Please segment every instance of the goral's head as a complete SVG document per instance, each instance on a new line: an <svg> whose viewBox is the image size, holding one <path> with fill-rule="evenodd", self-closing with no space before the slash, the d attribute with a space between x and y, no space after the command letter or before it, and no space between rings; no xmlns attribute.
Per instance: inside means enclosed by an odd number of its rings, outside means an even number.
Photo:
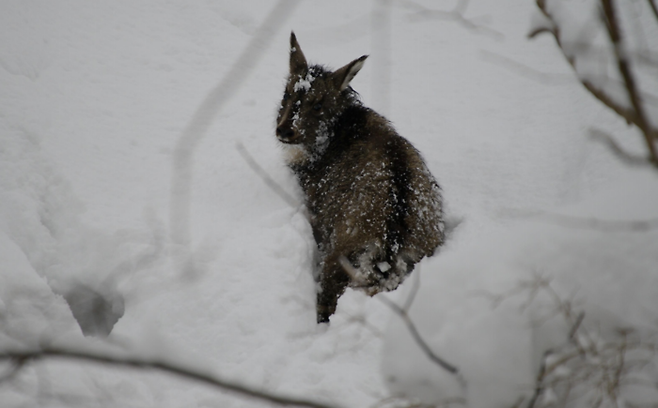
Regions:
<svg viewBox="0 0 658 408"><path fill-rule="evenodd" d="M356 93L349 87L350 82L362 67L367 56L363 56L333 72L319 65L309 66L294 33L290 35L290 71L277 119L276 136L283 143L289 145L297 145L312 156L317 156L322 154L328 145L332 136L331 130L332 126L345 109L357 101Z"/></svg>

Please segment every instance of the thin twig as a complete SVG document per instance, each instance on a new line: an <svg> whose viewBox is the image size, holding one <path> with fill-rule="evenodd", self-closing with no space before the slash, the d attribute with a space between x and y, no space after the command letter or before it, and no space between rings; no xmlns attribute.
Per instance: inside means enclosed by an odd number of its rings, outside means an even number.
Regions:
<svg viewBox="0 0 658 408"><path fill-rule="evenodd" d="M656 19L658 20L658 8L656 5L655 0L647 0L652 11Z"/></svg>
<svg viewBox="0 0 658 408"><path fill-rule="evenodd" d="M545 352L542 359L538 372L536 379L536 383L535 390L526 408L534 408L535 404L542 393L544 391L543 382L546 370L546 358L553 352L549 351Z"/></svg>
<svg viewBox="0 0 658 408"><path fill-rule="evenodd" d="M449 372L456 375L458 374L458 368L444 360L433 352L429 346L422 337L407 312L408 307L411 305L408 301L404 309L384 296L378 296L377 298L393 310L396 314L402 318L415 341L430 359ZM356 283L356 287L367 284L360 275L359 271L354 268L345 256L340 256L339 262L352 281ZM412 302L415 295L416 289L412 293Z"/></svg>
<svg viewBox="0 0 658 408"><path fill-rule="evenodd" d="M585 312L580 312L577 317L569 332L568 338L570 339L574 339L574 337L579 328L583 321L585 316Z"/></svg>
<svg viewBox="0 0 658 408"><path fill-rule="evenodd" d="M22 369L25 364L27 360L18 358L11 360L11 365L8 371L1 376L0 377L0 384L9 381L16 376L17 373Z"/></svg>
<svg viewBox="0 0 658 408"><path fill-rule="evenodd" d="M475 23L473 19L469 19L464 16L469 0L460 0L453 9L448 11L432 9L410 0L397 0L398 3L408 8L418 10L414 16L417 19L437 19L447 21L453 21L472 32L485 34L497 40L504 40L504 34L492 28Z"/></svg>
<svg viewBox="0 0 658 408"><path fill-rule="evenodd" d="M391 102L390 104L392 54L391 39L391 0L377 0L373 2L373 9L371 17L371 34L373 61L372 69L373 108L387 116L390 112Z"/></svg>
<svg viewBox="0 0 658 408"><path fill-rule="evenodd" d="M570 326L568 334L568 342L547 351L543 357L535 379L535 388L526 408L534 408L546 392L559 392L559 398L563 403L568 400L572 390L580 389L585 393L596 393L596 399L592 407L601 405L605 402L616 402L624 386L632 383L652 387L654 383L637 381L640 378L633 377L633 372L638 373L646 366L650 365L656 349L655 344L645 344L639 337L634 340L628 336L634 331L625 328L617 330L622 336L621 341L611 340L589 332L586 328L581 328L585 316L584 312L576 313L573 309L570 301L564 300L545 278L535 276L536 284L520 283L519 287L530 289L540 288L550 296L557 306L556 310ZM642 350L650 352L650 358L639 356L629 360L631 354L635 355Z"/></svg>
<svg viewBox="0 0 658 408"><path fill-rule="evenodd" d="M621 32L612 0L601 0L604 16L604 20L614 51L619 70L625 83L629 98L637 116L637 125L644 135L649 153L650 161L658 168L658 154L654 142L656 138L655 133L648 121L644 107L641 102L635 78L631 71L629 62L625 53L622 41Z"/></svg>
<svg viewBox="0 0 658 408"><path fill-rule="evenodd" d="M621 386L621 382L624 371L625 359L625 355L627 348L627 333L623 331L622 335L623 337L622 342L618 349L619 359L617 367L614 371L613 377L610 385L608 388L611 399L616 400L618 396L618 391Z"/></svg>
<svg viewBox="0 0 658 408"><path fill-rule="evenodd" d="M515 218L535 218L539 219L562 226L571 228L596 230L606 232L646 232L658 228L658 219L638 220L610 220L591 217L584 217L561 214L538 210L508 209L503 211L503 216Z"/></svg>
<svg viewBox="0 0 658 408"><path fill-rule="evenodd" d="M432 350L420 334L414 323L405 310L384 296L377 297L392 310L403 320L412 336L416 342L426 355L434 362L444 369L452 374L458 374L459 371L457 367L449 363L434 353Z"/></svg>
<svg viewBox="0 0 658 408"><path fill-rule="evenodd" d="M418 266L414 274L411 290L405 302L403 309L407 314L410 308L413 303L418 292L420 287L420 266Z"/></svg>
<svg viewBox="0 0 658 408"><path fill-rule="evenodd" d="M614 47L617 61L632 107L628 108L618 103L604 91L596 86L589 80L580 78L581 83L593 96L628 122L636 125L642 131L649 153L648 162L658 169L658 160L654 142L657 131L651 128L646 118L639 93L635 84L635 80L630 70L626 55L621 50L619 29L610 0L601 0L604 6L605 24ZM532 31L528 36L532 38L541 33L551 33L567 61L571 65L573 70L577 73L575 56L567 53L563 47L560 28L547 8L545 0L536 0L537 7L551 23L551 28L545 27Z"/></svg>
<svg viewBox="0 0 658 408"><path fill-rule="evenodd" d="M217 388L244 396L284 406L293 406L313 408L335 408L335 407L322 403L305 399L280 395L238 383L219 378L215 375L179 365L169 362L148 360L137 357L117 357L78 350L69 350L49 347L43 349L28 351L5 351L0 354L0 360L22 361L23 362L57 358L72 360L86 361L121 367L126 367L144 370L156 370L169 373Z"/></svg>
<svg viewBox="0 0 658 408"><path fill-rule="evenodd" d="M619 104L618 104L602 90L597 87L590 81L586 79L579 78L579 81L585 88L589 92L597 99L609 108L622 117L629 123L636 123L637 119L634 111ZM552 22L553 26L551 29L543 27L533 31L528 34L528 38L531 39L542 33L550 33L556 41L558 47L562 52L565 58L577 74L575 57L567 54L563 48L559 28L553 20L551 15L545 9L541 9L545 16ZM537 1L538 4L543 4L543 2Z"/></svg>
<svg viewBox="0 0 658 408"><path fill-rule="evenodd" d="M532 80L549 85L564 85L573 84L574 80L572 76L567 74L549 73L542 72L505 56L492 52L486 50L482 50L481 53L485 60L496 64Z"/></svg>
<svg viewBox="0 0 658 408"><path fill-rule="evenodd" d="M270 177L267 173L254 159L250 154L242 143L238 142L236 148L242 157L249 166L265 183L269 188L289 205L293 208L299 208L300 202L291 195L286 192L277 182Z"/></svg>
<svg viewBox="0 0 658 408"><path fill-rule="evenodd" d="M172 241L176 244L187 246L190 241L190 214L192 179L192 166L194 153L218 113L222 108L240 88L259 60L266 54L264 50L274 38L274 34L292 14L292 9L298 4L300 0L279 0L265 19L233 65L218 85L209 92L182 133L176 144L173 156L170 220Z"/></svg>
<svg viewBox="0 0 658 408"><path fill-rule="evenodd" d="M609 135L600 129L592 128L589 133L591 138L602 143L609 148L610 151L621 161L631 166L650 166L651 162L646 157L640 156L630 153L625 150Z"/></svg>

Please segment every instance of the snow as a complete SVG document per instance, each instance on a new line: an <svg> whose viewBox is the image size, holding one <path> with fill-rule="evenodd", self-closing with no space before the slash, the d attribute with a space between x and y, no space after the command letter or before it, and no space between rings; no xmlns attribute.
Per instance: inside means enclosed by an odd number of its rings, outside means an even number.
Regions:
<svg viewBox="0 0 658 408"><path fill-rule="evenodd" d="M316 79L315 78L310 72L306 75L306 77L297 81L294 86L293 89L295 92L299 92L301 90L307 92L311 87L312 82Z"/></svg>
<svg viewBox="0 0 658 408"><path fill-rule="evenodd" d="M306 397L344 407L370 407L391 396L435 404L454 400L470 407L504 407L531 398L541 362L573 351L574 341L618 342L620 329L635 329L630 338L655 343L658 308L658 227L628 229L628 222L658 219L658 179L655 170L630 168L586 134L594 126L611 134L627 151L645 152L641 136L590 96L576 81L557 83L529 79L483 56L483 51L508 58L541 73L569 77L573 74L549 35L528 41L526 34L538 21L534 3L519 0L471 1L464 15L503 34L503 40L440 18L414 19L415 11L392 5L389 65L377 66L372 59L352 82L366 106L377 106L378 78L390 78L386 117L418 148L441 185L450 223L455 227L442 251L416 266L421 285L409 313L433 351L461 370L458 377L429 362L401 321L378 297L385 296L402 304L413 289L413 277L395 292L370 298L351 289L342 297L330 327L315 324L314 241L303 208L291 206L263 183L235 148L239 142L286 192L301 197L274 134L274 122L288 68L289 34L293 28L309 62L338 68L362 54L379 55L371 36L372 13L382 6L367 2L299 2L281 28L256 46L260 60L219 112L209 112L207 131L196 137L190 158L189 242L176 241L170 220L175 149L206 98L231 69L274 5L264 0L247 2L121 1L110 2L10 0L0 4L0 293L0 350L30 349L46 343L113 355L172 362L277 393ZM0 384L2 406L269 406L163 374L57 360L31 363L15 377ZM65 298L84 293L104 305L101 330L113 329L108 338L85 337ZM658 402L657 388L628 384L617 397L631 406ZM569 319L556 311L556 300L545 286L530 296L539 278L549 280L551 289L575 308ZM657 383L658 360L632 352L649 362L636 371L638 380ZM562 365L551 375L560 379L598 363L590 358L584 366ZM655 93L655 68L642 64L643 91ZM657 39L645 12L633 38ZM560 400L563 391L557 383L538 398L546 405ZM578 65L579 77L595 78L599 65ZM572 342L567 337L579 312L585 316ZM453 2L425 2L426 7L451 11ZM573 14L553 6L560 22ZM593 391L585 385L578 392L588 399ZM641 45L655 53L656 43ZM566 3L589 10L589 4ZM0 377L9 368L0 362ZM195 267L181 267L181 258Z"/></svg>
<svg viewBox="0 0 658 408"><path fill-rule="evenodd" d="M413 349L415 344L400 322L394 322L387 332L384 369L394 390L406 393L413 389L413 395L424 402L436 404L455 398L465 398L474 406L511 406L524 393L527 401L534 390L534 383L543 352L566 344L571 326L548 289L540 289L534 296L531 286L521 286L523 282L531 283L539 278L548 279L551 288L577 311L585 311L585 318L580 328L608 339L619 329L631 328L643 336L655 335L655 311L658 307L658 254L657 247L658 231L611 231L590 227L567 226L532 217L526 222L484 228L464 222L455 233L453 240L438 257L426 262L421 273L422 285L410 314L440 355L459 367L467 382L467 390L431 362L418 349L399 366L401 354ZM658 198L658 181L654 175L620 170L625 177L607 189L577 204L561 208L561 213L585 218L593 216L604 220L657 219L658 213L654 204ZM641 373L647 381L655 381L654 373ZM634 403L634 395L627 395L626 400ZM427 383L413 378L433 379ZM652 394L655 401L658 395L654 389ZM446 389L435 389L439 383ZM442 271L432 275L429 271Z"/></svg>

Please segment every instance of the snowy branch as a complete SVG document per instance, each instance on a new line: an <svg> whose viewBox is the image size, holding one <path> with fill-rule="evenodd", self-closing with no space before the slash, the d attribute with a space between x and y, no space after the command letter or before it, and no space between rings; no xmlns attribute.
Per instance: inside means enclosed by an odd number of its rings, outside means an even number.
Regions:
<svg viewBox="0 0 658 408"><path fill-rule="evenodd" d="M394 302L383 296L377 298L385 304L403 320L413 338L426 355L434 362L447 371L453 374L458 374L458 368L436 355L422 337L413 321L408 314L408 310L418 289L418 285L416 283L409 298L405 303L405 308L401 307ZM359 283L359 274L344 256L339 260L343 268L353 281Z"/></svg>
<svg viewBox="0 0 658 408"><path fill-rule="evenodd" d="M577 395L585 402L585 406L619 406L619 399L623 388L629 385L652 387L651 383L644 383L640 380L652 357L658 349L654 336L643 335L641 331L625 327L618 327L611 332L603 333L598 326L584 327L585 312L576 310L571 300L563 298L552 285L550 280L536 272L530 280L520 282L517 287L505 294L490 296L495 306L512 297L526 294L528 298L522 305L523 310L535 302L542 302L539 298L543 295L548 298L547 305L552 305L551 312L545 318L560 317L570 330L565 331L564 343L545 352L537 372L534 392L525 406L531 408L554 406L565 406L567 400Z"/></svg>
<svg viewBox="0 0 658 408"><path fill-rule="evenodd" d="M648 3L653 13L657 20L658 20L658 8L656 5L655 0L647 0Z"/></svg>
<svg viewBox="0 0 658 408"><path fill-rule="evenodd" d="M476 23L474 19L466 18L464 14L470 0L460 0L452 10L438 10L426 7L420 4L410 0L398 0L398 3L417 12L411 16L416 19L436 19L455 22L470 31L475 33L487 35L497 40L501 40L505 37L502 33L489 27Z"/></svg>
<svg viewBox="0 0 658 408"><path fill-rule="evenodd" d="M459 375L459 371L457 367L449 363L445 360L434 353L427 343L420 334L415 324L409 315L408 311L412 304L419 287L419 271L416 271L416 279L410 295L406 302L404 307L401 307L389 299L383 296L376 297L386 305L403 320L413 338L418 345L428 357L432 361L444 369L452 374ZM346 257L341 257L340 264L351 279L358 287L362 279L360 273L349 262Z"/></svg>
<svg viewBox="0 0 658 408"><path fill-rule="evenodd" d="M651 162L658 167L658 156L654 142L658 133L656 130L651 128L643 105L641 102L635 78L630 68L628 58L625 53L618 20L612 0L601 0L603 8L605 25L615 52L615 56L619 70L623 78L636 118L635 124L640 128L645 138Z"/></svg>
<svg viewBox="0 0 658 408"><path fill-rule="evenodd" d="M407 311L392 301L384 297L377 298L385 304L403 320L413 338L418 345L428 357L432 361L444 369L452 374L458 375L459 372L457 367L449 363L434 353L427 343L420 334L415 324L409 315Z"/></svg>
<svg viewBox="0 0 658 408"><path fill-rule="evenodd" d="M264 50L274 37L273 33L277 31L292 13L292 9L298 4L300 0L280 0L273 8L230 69L217 86L211 90L196 111L193 117L183 131L176 144L173 159L173 168L171 192L171 204L170 217L172 241L177 244L186 245L190 242L189 224L192 181L192 168L194 152L220 110L238 90L257 63L265 54Z"/></svg>
<svg viewBox="0 0 658 408"><path fill-rule="evenodd" d="M658 169L658 154L655 143L658 139L658 129L654 129L648 119L642 96L639 91L635 74L631 69L628 54L614 5L612 0L600 0L602 9L602 19L610 41L614 51L613 56L620 74L630 102L630 108L624 105L599 86L589 79L585 78L578 78L587 91L609 108L625 119L629 123L636 125L640 130L644 138L648 153L645 161ZM561 34L560 23L549 10L546 0L536 0L537 6L548 23L537 28L529 33L529 38L533 38L541 33L550 33L555 39L558 46L576 74L577 55L566 51ZM651 7L655 12L655 4L649 0Z"/></svg>
<svg viewBox="0 0 658 408"><path fill-rule="evenodd" d="M570 228L598 230L604 232L646 232L658 228L658 219L638 220L612 220L590 217L582 217L556 213L540 210L507 209L503 213L504 216L512 218L521 218L523 219L534 218L561 226Z"/></svg>
<svg viewBox="0 0 658 408"><path fill-rule="evenodd" d="M600 142L607 146L612 153L621 161L632 166L644 166L651 165L651 163L647 161L645 157L635 155L626 151L617 143L613 137L600 129L592 128L590 131L590 136L592 139Z"/></svg>
<svg viewBox="0 0 658 408"><path fill-rule="evenodd" d="M14 376L29 362L47 359L62 359L92 362L112 366L126 367L144 370L155 370L166 372L223 390L235 393L242 396L256 399L284 406L316 408L337 408L337 407L310 400L276 394L235 382L219 378L215 375L193 368L169 362L148 360L135 357L121 357L106 355L99 353L73 349L69 350L55 347L47 347L36 350L22 351L0 351L0 361L7 360L13 363L11 370L8 375L2 376L5 381Z"/></svg>
<svg viewBox="0 0 658 408"><path fill-rule="evenodd" d="M9 381L15 377L25 365L26 361L25 359L12 359L11 364L9 368L6 373L0 375L0 384Z"/></svg>
<svg viewBox="0 0 658 408"><path fill-rule="evenodd" d="M270 189L290 206L293 208L298 208L301 204L296 198L289 194L274 180L265 171L250 154L242 143L237 143L236 148L242 157L249 166L263 181Z"/></svg>
<svg viewBox="0 0 658 408"><path fill-rule="evenodd" d="M502 55L485 50L481 50L481 54L484 60L491 62L520 75L543 84L552 85L566 85L574 83L573 79L570 75L564 74L549 73L543 72Z"/></svg>

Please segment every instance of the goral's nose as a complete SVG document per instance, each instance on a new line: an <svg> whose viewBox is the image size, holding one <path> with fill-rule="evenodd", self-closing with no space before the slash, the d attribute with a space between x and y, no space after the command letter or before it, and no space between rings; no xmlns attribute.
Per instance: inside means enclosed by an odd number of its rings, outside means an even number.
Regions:
<svg viewBox="0 0 658 408"><path fill-rule="evenodd" d="M278 126L276 129L276 134L279 138L280 139L285 141L289 141L293 139L295 134L292 128L284 126Z"/></svg>

